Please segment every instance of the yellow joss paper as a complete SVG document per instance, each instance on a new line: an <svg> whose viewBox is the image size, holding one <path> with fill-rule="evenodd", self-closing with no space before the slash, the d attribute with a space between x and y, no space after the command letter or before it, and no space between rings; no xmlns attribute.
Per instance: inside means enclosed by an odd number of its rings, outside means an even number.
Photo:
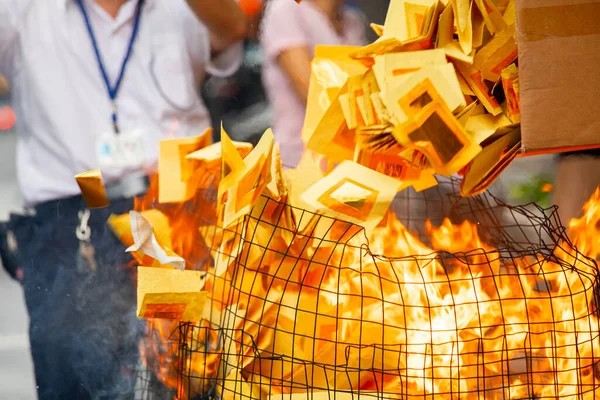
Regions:
<svg viewBox="0 0 600 400"><path fill-rule="evenodd" d="M383 34L383 32L384 26L379 24L371 23L370 26L377 36L381 37Z"/></svg>
<svg viewBox="0 0 600 400"><path fill-rule="evenodd" d="M270 171L271 177L270 182L267 183L266 187L269 197L277 201L287 197L288 193L288 187L284 177L279 143L275 143L272 151L271 172Z"/></svg>
<svg viewBox="0 0 600 400"><path fill-rule="evenodd" d="M473 0L451 0L450 2L454 11L454 19L457 30L460 45L463 53L470 54L473 48L473 37L472 14Z"/></svg>
<svg viewBox="0 0 600 400"><path fill-rule="evenodd" d="M437 0L392 0L389 7L383 31L379 39L349 54L351 58L367 60L381 54L428 49L433 47L433 35L442 3Z"/></svg>
<svg viewBox="0 0 600 400"><path fill-rule="evenodd" d="M307 144L307 148L315 152L323 155L333 161L339 162L352 159L356 143L356 139L355 130L348 128L339 97L344 94L347 90L348 85L346 83L336 98L336 101L332 102L308 139Z"/></svg>
<svg viewBox="0 0 600 400"><path fill-rule="evenodd" d="M396 179L389 177L350 161L345 161L329 174L309 188L302 196L303 201L315 211L363 226L368 231L372 230L384 216L391 202L398 191L407 186L407 184Z"/></svg>
<svg viewBox="0 0 600 400"><path fill-rule="evenodd" d="M510 131L484 147L481 153L474 159L472 164L462 180L460 187L460 192L463 197L472 196L481 193L489 187L516 156L520 146L520 129L516 127Z"/></svg>
<svg viewBox="0 0 600 400"><path fill-rule="evenodd" d="M269 396L269 400L333 400L331 399L340 400L355 400L358 398L368 400L366 399L381 400L388 399L389 397L380 393L361 390L360 392L360 396L354 391L347 390L345 391L340 390L318 391L316 390L311 392L301 393L277 394Z"/></svg>
<svg viewBox="0 0 600 400"><path fill-rule="evenodd" d="M293 206L292 211L296 216L299 222L307 222L305 217L303 221L300 217L303 214L302 209L306 209L307 205L303 203L301 196L305 191L321 179L324 175L323 171L319 168L319 156L310 151L305 151L301 159L296 168L283 171L284 176L289 184L289 196L290 202Z"/></svg>
<svg viewBox="0 0 600 400"><path fill-rule="evenodd" d="M76 175L75 178L80 189L85 202L88 208L98 208L107 207L110 203L107 197L105 189L103 184L101 172L99 169L95 169Z"/></svg>
<svg viewBox="0 0 600 400"><path fill-rule="evenodd" d="M196 137L192 137L169 139L162 140L159 145L159 161L158 165L159 175L159 203L169 203L180 202L188 200L194 193L188 190L187 180L191 177L193 163L186 159L187 155L201 148L208 146L212 139L212 129L208 129L201 135Z"/></svg>
<svg viewBox="0 0 600 400"><path fill-rule="evenodd" d="M202 291L205 281L205 273L198 271L182 271L171 269L144 267L138 267L137 312L138 317L143 318L177 319L187 321L199 321L204 315L206 302L210 300L206 292Z"/></svg>
<svg viewBox="0 0 600 400"><path fill-rule="evenodd" d="M455 70L452 64L448 64L426 66L422 68L394 90L386 95L382 99L389 112L393 114L395 120L400 124L409 121L414 114L421 108L421 103L429 101L432 97L426 94L425 97L419 98L425 93L414 90L419 87L428 87L428 90L436 93L435 97L447 107L452 112L466 105Z"/></svg>
<svg viewBox="0 0 600 400"><path fill-rule="evenodd" d="M413 183L413 187L417 193L422 191L438 185L438 182L432 170L424 170L421 174L420 179Z"/></svg>
<svg viewBox="0 0 600 400"><path fill-rule="evenodd" d="M218 198L221 202L222 197L241 177L245 171L246 165L240 153L231 139L223 128L221 130L221 178L218 189Z"/></svg>
<svg viewBox="0 0 600 400"><path fill-rule="evenodd" d="M440 16L438 26L436 46L444 51L447 56L451 58L463 61L468 63L472 63L475 52L473 49L470 53L465 53L459 42L454 40L454 14L452 5L448 4Z"/></svg>
<svg viewBox="0 0 600 400"><path fill-rule="evenodd" d="M272 155L274 144L274 137L272 132L269 128L263 135L256 147L244 160L245 167L240 173L236 175L236 179L227 190L227 200L224 205L223 226L227 227L244 215L248 213L271 179L271 169Z"/></svg>
<svg viewBox="0 0 600 400"><path fill-rule="evenodd" d="M398 150L394 147L386 150L377 150L369 149L359 146L356 153L355 162L380 173L406 182L410 181L413 182L419 180L422 170L411 165L405 158L400 155Z"/></svg>
<svg viewBox="0 0 600 400"><path fill-rule="evenodd" d="M501 74L502 84L506 98L506 106L508 118L513 122L516 123L520 122L520 110L518 69L514 64L512 64L503 70Z"/></svg>
<svg viewBox="0 0 600 400"><path fill-rule="evenodd" d="M489 89L482 78L481 72L471 65L456 60L455 65L457 70L479 100L484 106L489 113L495 116L501 113L502 109L493 95L489 94Z"/></svg>
<svg viewBox="0 0 600 400"><path fill-rule="evenodd" d="M498 81L503 70L515 61L518 55L517 46L514 38L515 32L515 26L511 25L501 32L496 34L487 44L477 51L473 63L476 68L481 71L482 77L487 80L494 82Z"/></svg>
<svg viewBox="0 0 600 400"><path fill-rule="evenodd" d="M222 153L222 146L221 142L218 142L189 154L185 157L189 160L194 160L202 163L208 169L219 168L221 167ZM230 141L243 159L253 148L251 143L232 141Z"/></svg>
<svg viewBox="0 0 600 400"><path fill-rule="evenodd" d="M428 18L432 9L437 6L437 0L391 0L384 25L383 36L388 37L393 37L401 42L405 42L411 39L415 39L421 35L426 27L424 24L428 22Z"/></svg>
<svg viewBox="0 0 600 400"><path fill-rule="evenodd" d="M401 107L412 115L408 121L394 128L393 135L401 145L418 150L425 155L436 172L445 175L452 175L466 165L481 151L481 147L473 141L473 137L467 132L452 113L430 81L423 81L402 98Z"/></svg>
<svg viewBox="0 0 600 400"><path fill-rule="evenodd" d="M374 62L373 71L380 89L382 93L394 91L392 85L395 86L407 79L421 68L430 65L439 65L447 63L446 56L443 50L436 49L430 50L390 53L380 55L375 57Z"/></svg>
<svg viewBox="0 0 600 400"><path fill-rule="evenodd" d="M481 144L485 140L496 132L500 128L510 125L512 123L509 118L503 114L499 114L498 116L493 116L489 114L482 114L478 115L473 115L466 119L465 129L473 135L473 139L476 143Z"/></svg>
<svg viewBox="0 0 600 400"><path fill-rule="evenodd" d="M221 389L221 399L226 400L235 400L239 399L256 400L261 400L260 390L258 385L250 385L242 376L239 368L234 368L225 378L222 382L218 384L217 390Z"/></svg>
<svg viewBox="0 0 600 400"><path fill-rule="evenodd" d="M491 33L494 34L501 32L507 28L506 22L502 15L496 7L493 0L474 0L482 15L486 26Z"/></svg>
<svg viewBox="0 0 600 400"><path fill-rule="evenodd" d="M341 89L346 83L349 76L362 76L369 70L364 65L357 61L350 58L347 54L359 48L354 46L316 46L315 53L311 66L311 74L305 119L302 136L306 143L323 118L326 111L333 102L336 101Z"/></svg>

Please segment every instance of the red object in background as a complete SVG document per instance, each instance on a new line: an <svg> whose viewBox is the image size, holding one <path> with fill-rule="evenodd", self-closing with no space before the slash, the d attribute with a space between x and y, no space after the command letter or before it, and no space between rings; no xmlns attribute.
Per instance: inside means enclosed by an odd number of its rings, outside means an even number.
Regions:
<svg viewBox="0 0 600 400"><path fill-rule="evenodd" d="M16 116L14 112L10 106L6 106L1 108L0 109L0 131L7 130L13 128L16 122Z"/></svg>
<svg viewBox="0 0 600 400"><path fill-rule="evenodd" d="M258 14L262 9L264 2L264 0L239 0L238 4L244 13L248 16L253 16Z"/></svg>

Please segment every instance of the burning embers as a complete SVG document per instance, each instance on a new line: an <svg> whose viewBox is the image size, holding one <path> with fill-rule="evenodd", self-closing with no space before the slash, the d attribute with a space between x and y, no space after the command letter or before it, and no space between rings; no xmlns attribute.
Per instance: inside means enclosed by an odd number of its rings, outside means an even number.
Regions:
<svg viewBox="0 0 600 400"><path fill-rule="evenodd" d="M169 349L172 363L163 362L157 373L165 383L177 389L179 399L206 394L222 398L280 399L358 398L480 398L490 399L593 398L600 393L600 371L596 370L600 352L600 325L597 312L597 266L590 258L598 257L598 192L588 204L586 217L571 222L572 245L548 219L524 221L538 230L529 247L495 249L482 240L474 222L454 224L447 220L437 227L427 223L425 240L407 231L391 212L371 233L368 243L355 225L306 212L296 213L285 203L263 198L237 230L225 231L201 225L200 230L212 257L204 290L210 295L202 321L181 324L177 350L169 338L177 321L153 321L163 327L163 342L154 344L163 350ZM498 222L496 233L491 235L488 242L506 243L509 231ZM496 208L513 222L521 210L501 206ZM295 230L283 223L290 214L299 216ZM173 230L171 236L176 242L185 232ZM540 235L550 236L552 245L544 245ZM490 204L473 198L458 201Z"/></svg>

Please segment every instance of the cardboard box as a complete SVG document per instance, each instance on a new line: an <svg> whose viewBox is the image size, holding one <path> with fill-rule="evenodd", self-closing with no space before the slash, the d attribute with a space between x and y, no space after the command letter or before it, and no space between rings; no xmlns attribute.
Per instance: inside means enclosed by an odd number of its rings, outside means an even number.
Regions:
<svg viewBox="0 0 600 400"><path fill-rule="evenodd" d="M519 73L522 138L522 151L527 154L547 153L578 150L600 147L600 111L598 105L600 97L600 0L517 0L517 23L516 36L519 53Z"/></svg>

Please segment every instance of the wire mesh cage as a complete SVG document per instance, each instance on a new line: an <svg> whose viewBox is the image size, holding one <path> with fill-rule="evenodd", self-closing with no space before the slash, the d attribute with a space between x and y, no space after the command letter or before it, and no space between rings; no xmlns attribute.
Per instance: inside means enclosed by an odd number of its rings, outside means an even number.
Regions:
<svg viewBox="0 0 600 400"><path fill-rule="evenodd" d="M210 250L207 286L210 296L210 318L196 323L182 322L172 339L177 347L175 369L177 398L317 399L324 398L435 398L446 399L471 398L499 399L594 398L600 386L600 326L597 310L597 264L577 251L566 236L553 209L507 206L489 194L466 199L458 196L458 183L452 179L425 193L401 192L384 221L368 235L356 225L292 207L264 196L239 226L225 230L210 226L200 227L204 243Z"/></svg>

